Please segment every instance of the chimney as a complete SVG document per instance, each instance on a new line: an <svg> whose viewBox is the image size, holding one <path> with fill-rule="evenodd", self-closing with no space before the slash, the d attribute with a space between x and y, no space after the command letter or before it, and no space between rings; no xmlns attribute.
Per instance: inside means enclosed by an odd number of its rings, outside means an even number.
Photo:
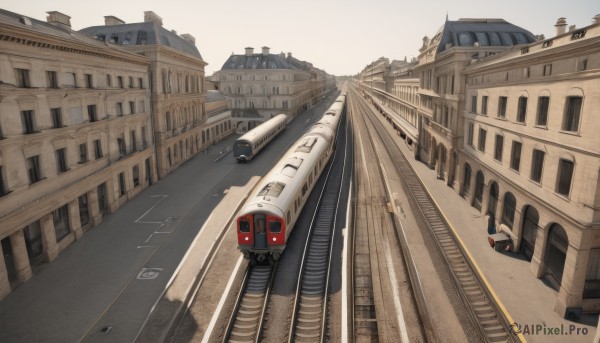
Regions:
<svg viewBox="0 0 600 343"><path fill-rule="evenodd" d="M105 26L121 25L126 23L124 21L114 16L105 16Z"/></svg>
<svg viewBox="0 0 600 343"><path fill-rule="evenodd" d="M593 24L600 24L600 14L599 14L595 16L593 18Z"/></svg>
<svg viewBox="0 0 600 343"><path fill-rule="evenodd" d="M195 37L190 34L189 34L185 33L187 34L182 34L181 37L188 42L195 45Z"/></svg>
<svg viewBox="0 0 600 343"><path fill-rule="evenodd" d="M287 58L292 58L292 53L290 52L287 53Z"/></svg>
<svg viewBox="0 0 600 343"><path fill-rule="evenodd" d="M152 11L144 11L144 22L154 22L161 26L163 25L162 20L162 18Z"/></svg>
<svg viewBox="0 0 600 343"><path fill-rule="evenodd" d="M269 49L271 48L264 46L262 48L262 54L266 56L267 55L269 55Z"/></svg>
<svg viewBox="0 0 600 343"><path fill-rule="evenodd" d="M251 47L246 47L245 50L245 55L248 56L252 56L253 54L253 48Z"/></svg>
<svg viewBox="0 0 600 343"><path fill-rule="evenodd" d="M47 22L53 25L63 28L71 28L70 19L71 17L57 11L50 11L46 13L48 14L47 18Z"/></svg>
<svg viewBox="0 0 600 343"><path fill-rule="evenodd" d="M554 26L555 26L556 30L556 36L558 36L563 34L567 31L566 30L567 25L566 18L562 17L560 18L559 18Z"/></svg>
<svg viewBox="0 0 600 343"><path fill-rule="evenodd" d="M570 25L568 31L571 32L575 30L576 29L576 25Z"/></svg>
<svg viewBox="0 0 600 343"><path fill-rule="evenodd" d="M282 58L285 58L285 53L283 52L281 52L279 56Z"/></svg>

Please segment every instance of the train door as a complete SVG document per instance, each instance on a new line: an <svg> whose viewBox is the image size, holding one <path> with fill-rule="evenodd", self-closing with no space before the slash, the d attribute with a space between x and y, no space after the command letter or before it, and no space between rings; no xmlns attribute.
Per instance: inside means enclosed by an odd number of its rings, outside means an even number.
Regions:
<svg viewBox="0 0 600 343"><path fill-rule="evenodd" d="M266 222L266 218L265 214L262 214L254 214L254 247L257 249L267 249L267 243Z"/></svg>

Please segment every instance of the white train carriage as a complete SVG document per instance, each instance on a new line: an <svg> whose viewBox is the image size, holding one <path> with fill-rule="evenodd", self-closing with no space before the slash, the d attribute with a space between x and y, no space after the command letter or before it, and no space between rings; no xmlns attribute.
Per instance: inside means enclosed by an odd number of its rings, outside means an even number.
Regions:
<svg viewBox="0 0 600 343"><path fill-rule="evenodd" d="M245 162L250 160L261 150L275 137L282 131L284 130L287 124L287 116L284 114L280 114L276 116L249 131L234 142L233 149L234 156L238 162Z"/></svg>
<svg viewBox="0 0 600 343"><path fill-rule="evenodd" d="M292 146L275 166L263 179L237 216L238 247L247 259L254 259L261 261L270 256L273 260L277 260L286 247L287 240L308 197L332 153L337 128L342 112L341 110L329 111Z"/></svg>

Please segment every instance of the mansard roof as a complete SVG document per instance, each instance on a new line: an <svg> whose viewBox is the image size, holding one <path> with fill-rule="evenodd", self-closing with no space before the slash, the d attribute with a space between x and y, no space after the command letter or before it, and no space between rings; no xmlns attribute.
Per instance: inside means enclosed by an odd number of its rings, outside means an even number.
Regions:
<svg viewBox="0 0 600 343"><path fill-rule="evenodd" d="M112 43L120 46L143 45L161 45L170 47L196 57L202 59L201 55L196 46L190 42L173 32L166 29L156 22L147 21L149 22L133 23L127 24L94 26L82 29L80 31L95 38L100 41L108 43Z"/></svg>
<svg viewBox="0 0 600 343"><path fill-rule="evenodd" d="M303 69L307 69L306 65L302 62L292 57L286 58L279 54L267 54L257 53L259 54L245 55L231 55L221 68L222 70L229 69Z"/></svg>
<svg viewBox="0 0 600 343"><path fill-rule="evenodd" d="M535 42L534 34L522 28L512 24L502 19L460 19L457 21L446 21L434 36L428 44L429 47L437 45L436 53L440 53L452 47L470 47L477 46L481 47L490 46L510 46L522 44L527 44Z"/></svg>

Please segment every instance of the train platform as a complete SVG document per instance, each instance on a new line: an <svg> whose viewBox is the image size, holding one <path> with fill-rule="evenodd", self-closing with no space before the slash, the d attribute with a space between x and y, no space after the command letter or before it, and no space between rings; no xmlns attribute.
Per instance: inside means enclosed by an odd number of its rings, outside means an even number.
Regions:
<svg viewBox="0 0 600 343"><path fill-rule="evenodd" d="M402 151L416 171L425 187L435 200L439 208L462 242L487 280L490 287L514 322L520 326L524 339L530 342L591 342L596 334L598 315L584 315L577 323L562 318L554 310L557 293L530 272L530 262L517 253L497 252L488 244L487 219L471 206L442 180L438 180L434 171L429 169L425 164L413 158L414 154L405 144L399 144Z"/></svg>

